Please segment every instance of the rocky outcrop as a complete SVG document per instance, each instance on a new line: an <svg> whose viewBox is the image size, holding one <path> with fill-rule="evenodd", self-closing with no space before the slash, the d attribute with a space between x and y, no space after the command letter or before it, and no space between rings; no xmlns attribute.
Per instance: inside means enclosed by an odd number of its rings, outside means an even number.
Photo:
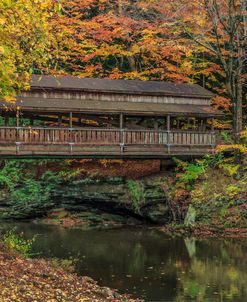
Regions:
<svg viewBox="0 0 247 302"><path fill-rule="evenodd" d="M42 202L33 200L32 202L23 202L17 203L10 200L8 194L2 194L0 202L0 218L5 219L30 219L47 216L51 211L63 209L72 213L79 213L85 217L90 213L94 213L98 215L111 214L127 219L133 218L139 221L164 224L169 222L170 218L170 213L167 204L164 192L161 187L161 182L158 177L148 177L141 180L135 181L122 178L92 179L88 178L69 181L59 182L52 190L47 200Z"/></svg>

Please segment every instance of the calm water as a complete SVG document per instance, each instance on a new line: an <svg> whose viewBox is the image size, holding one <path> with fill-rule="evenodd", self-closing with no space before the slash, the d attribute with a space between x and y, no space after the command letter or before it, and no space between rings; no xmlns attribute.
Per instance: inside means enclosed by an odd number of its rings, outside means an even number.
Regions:
<svg viewBox="0 0 247 302"><path fill-rule="evenodd" d="M46 226L22 223L13 225L4 225L3 228L11 228L15 226L28 237L38 234L37 240L34 246L34 252L39 252L44 257L68 258L72 256L78 259L76 268L78 274L90 276L102 285L117 289L124 293L130 293L137 297L142 297L147 301L190 301L207 302L224 301L247 302L247 240L232 240L214 239L196 240L192 238L171 238L155 230L130 228L112 229L98 229L86 230L74 229L70 230L54 226Z"/></svg>

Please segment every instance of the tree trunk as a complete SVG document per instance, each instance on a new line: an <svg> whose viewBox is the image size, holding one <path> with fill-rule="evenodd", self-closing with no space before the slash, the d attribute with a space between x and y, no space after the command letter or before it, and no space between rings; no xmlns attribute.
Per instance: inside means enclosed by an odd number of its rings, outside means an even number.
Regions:
<svg viewBox="0 0 247 302"><path fill-rule="evenodd" d="M236 127L235 132L238 136L243 129L243 116L242 99L242 81L243 80L239 79L236 86L237 91L236 108L235 118L236 120Z"/></svg>
<svg viewBox="0 0 247 302"><path fill-rule="evenodd" d="M128 61L130 70L132 72L136 71L136 64L135 60L133 56L129 56L127 57Z"/></svg>

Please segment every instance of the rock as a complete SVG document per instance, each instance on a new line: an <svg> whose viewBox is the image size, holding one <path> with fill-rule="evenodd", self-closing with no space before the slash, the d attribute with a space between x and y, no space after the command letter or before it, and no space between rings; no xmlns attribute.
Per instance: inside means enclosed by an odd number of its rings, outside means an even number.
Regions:
<svg viewBox="0 0 247 302"><path fill-rule="evenodd" d="M143 180L138 181L143 191L140 201L133 200L133 193L128 186L128 182L124 182L123 178L115 178L96 180L87 178L79 180L63 182L58 183L52 191L48 201L43 203L39 202L20 203L15 204L10 200L8 200L8 195L2 197L0 212L0 219L32 219L42 217L49 215L58 217L59 216L65 217L70 213L75 213L84 220L90 221L93 223L107 223L110 221L116 221L122 223L129 223L129 219L139 221L144 221L162 224L169 222L170 218L170 213L167 204L164 192L161 187L161 182L154 178L152 179L147 178ZM54 213L60 213L56 216Z"/></svg>

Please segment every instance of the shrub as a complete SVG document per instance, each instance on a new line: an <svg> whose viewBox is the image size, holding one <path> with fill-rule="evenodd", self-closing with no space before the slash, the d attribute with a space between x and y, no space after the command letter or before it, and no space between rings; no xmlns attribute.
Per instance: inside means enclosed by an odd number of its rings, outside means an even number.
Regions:
<svg viewBox="0 0 247 302"><path fill-rule="evenodd" d="M32 246L36 239L36 237L34 237L31 239L25 239L23 238L23 234L16 234L14 230L9 230L3 237L3 243L5 244L6 248L10 250L11 252L15 252L25 257L25 258L29 258L33 255L32 252Z"/></svg>
<svg viewBox="0 0 247 302"><path fill-rule="evenodd" d="M196 161L198 162L193 163L185 162L175 158L172 160L174 160L177 166L176 168L177 174L177 179L179 183L185 185L194 183L195 179L196 180L204 173L207 166L206 160Z"/></svg>

